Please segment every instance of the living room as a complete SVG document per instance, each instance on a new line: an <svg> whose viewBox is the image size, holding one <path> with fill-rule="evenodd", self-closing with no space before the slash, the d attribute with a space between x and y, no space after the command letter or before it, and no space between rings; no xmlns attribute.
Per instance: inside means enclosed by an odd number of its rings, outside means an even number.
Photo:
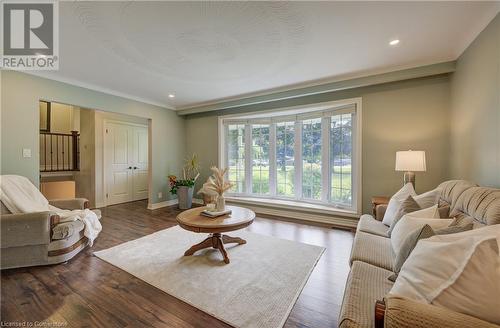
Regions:
<svg viewBox="0 0 500 328"><path fill-rule="evenodd" d="M297 327L498 327L500 214L500 2L47 2L24 5L6 0L1 3L4 21L1 80L1 323L6 326ZM57 106L68 107L69 119L63 134L54 125ZM91 123L84 133L82 114L89 115ZM68 157L68 166L51 163ZM14 33L27 22L24 34Z"/></svg>

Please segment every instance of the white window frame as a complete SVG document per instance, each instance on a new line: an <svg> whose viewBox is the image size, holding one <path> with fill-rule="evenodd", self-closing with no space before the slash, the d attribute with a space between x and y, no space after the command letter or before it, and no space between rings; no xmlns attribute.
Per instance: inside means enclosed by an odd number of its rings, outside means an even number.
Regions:
<svg viewBox="0 0 500 328"><path fill-rule="evenodd" d="M336 208L342 211L360 215L362 206L362 97L297 106L240 114L218 116L218 157L219 167L226 167L228 162L226 155L226 131L225 127L228 122L235 124L245 124L245 179L246 193L228 193L229 197L250 199L249 198L289 200L293 198L298 205L303 202L331 207L334 212ZM352 107L353 105L355 109L353 115L352 134L353 138L351 160L354 165L351 167L352 173L352 208L329 202L331 190L330 149L329 145L330 139L330 116L341 114L344 109ZM302 198L302 120L308 117L322 117L322 148L321 152L322 158L322 186L321 201ZM295 121L294 155L295 167L295 175L294 184L295 198L276 195L277 188L276 163L276 120ZM270 165L269 169L270 189L270 195L252 194L252 158L251 154L252 148L252 141L251 124L257 124L262 123L270 123Z"/></svg>
<svg viewBox="0 0 500 328"><path fill-rule="evenodd" d="M275 194L272 190L272 181L271 170L273 170L273 167L271 163L271 157L274 156L270 154L274 151L271 146L271 141L269 147L269 159L268 157L269 163L269 183L270 185L269 190L269 194L262 194L253 192L253 159L253 135L252 124L247 124L245 127L245 134L248 128L250 132L250 163L252 170L246 170L245 166L245 172L249 171L250 173L251 184L249 189L247 189L247 194L254 196L263 197L268 197ZM272 123L266 123L262 125L269 125L269 141L274 140L272 139L271 130ZM275 147L275 142L274 145Z"/></svg>

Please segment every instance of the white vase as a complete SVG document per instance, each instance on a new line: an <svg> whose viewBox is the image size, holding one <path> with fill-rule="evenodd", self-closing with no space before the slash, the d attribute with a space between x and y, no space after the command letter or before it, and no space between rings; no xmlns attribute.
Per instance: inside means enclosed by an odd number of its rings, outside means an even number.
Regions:
<svg viewBox="0 0 500 328"><path fill-rule="evenodd" d="M217 198L216 205L216 210L219 211L224 211L225 209L225 199L223 195L219 195Z"/></svg>

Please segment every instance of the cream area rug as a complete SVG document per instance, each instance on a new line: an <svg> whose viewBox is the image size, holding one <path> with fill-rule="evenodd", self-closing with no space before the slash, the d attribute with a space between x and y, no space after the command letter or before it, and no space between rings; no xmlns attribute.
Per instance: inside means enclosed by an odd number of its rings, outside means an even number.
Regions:
<svg viewBox="0 0 500 328"><path fill-rule="evenodd" d="M315 265L323 253L324 248L243 231L235 231L227 235L240 237L248 241L245 245L225 244L231 263L225 265L218 250L210 249L201 250L193 256L184 257L183 253L190 247L206 238L208 234L199 234L186 231L176 226L111 248L93 253L98 257L120 268L175 297L235 327L256 327L269 328L282 327Z"/></svg>

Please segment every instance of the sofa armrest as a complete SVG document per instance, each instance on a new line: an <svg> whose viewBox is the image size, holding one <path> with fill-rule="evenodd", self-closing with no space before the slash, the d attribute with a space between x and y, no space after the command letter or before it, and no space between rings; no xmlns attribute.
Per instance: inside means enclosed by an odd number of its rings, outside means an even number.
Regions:
<svg viewBox="0 0 500 328"><path fill-rule="evenodd" d="M375 209L375 219L379 221L382 221L388 205L386 204L379 204L381 205L377 205Z"/></svg>
<svg viewBox="0 0 500 328"><path fill-rule="evenodd" d="M59 223L59 216L53 212L45 211L46 212L41 212L14 214L6 214L2 215L0 220L1 230L1 248L18 247L32 245L41 245L50 243L52 227Z"/></svg>
<svg viewBox="0 0 500 328"><path fill-rule="evenodd" d="M85 209L90 207L90 203L87 199L83 198L75 198L73 199L57 199L49 200L50 205L54 206L61 209L71 210L80 209Z"/></svg>
<svg viewBox="0 0 500 328"><path fill-rule="evenodd" d="M444 308L429 304L422 303L398 297L388 296L385 301L384 328L425 328L429 327L450 328L466 328L470 327L481 328L498 328L498 326L480 319Z"/></svg>

